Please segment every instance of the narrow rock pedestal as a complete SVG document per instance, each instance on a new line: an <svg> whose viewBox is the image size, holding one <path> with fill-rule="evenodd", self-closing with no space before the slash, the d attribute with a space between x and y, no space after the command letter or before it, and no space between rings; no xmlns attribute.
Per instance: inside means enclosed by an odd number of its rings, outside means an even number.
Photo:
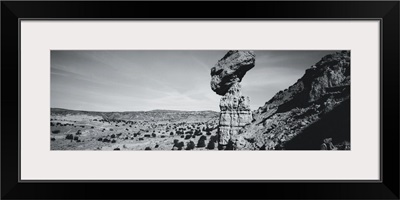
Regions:
<svg viewBox="0 0 400 200"><path fill-rule="evenodd" d="M252 122L252 113L250 107L250 102L249 97L242 96L240 83L236 81L230 88L226 94L221 98L220 103L220 120L218 132L219 138L218 144L220 150L231 150L241 146L241 142L238 136L241 128L248 124Z"/></svg>

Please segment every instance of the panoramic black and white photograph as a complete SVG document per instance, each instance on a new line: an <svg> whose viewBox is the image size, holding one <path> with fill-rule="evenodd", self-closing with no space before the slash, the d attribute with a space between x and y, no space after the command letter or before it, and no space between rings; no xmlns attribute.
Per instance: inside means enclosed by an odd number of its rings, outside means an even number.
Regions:
<svg viewBox="0 0 400 200"><path fill-rule="evenodd" d="M50 81L50 150L133 151L151 150L156 151L205 151L236 150L248 151L265 150L350 150L350 50L226 50L52 50L50 58L51 68Z"/></svg>

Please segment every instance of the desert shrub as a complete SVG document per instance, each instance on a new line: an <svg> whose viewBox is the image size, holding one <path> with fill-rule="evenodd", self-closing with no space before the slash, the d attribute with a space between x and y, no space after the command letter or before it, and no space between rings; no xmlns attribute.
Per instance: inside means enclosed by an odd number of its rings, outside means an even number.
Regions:
<svg viewBox="0 0 400 200"><path fill-rule="evenodd" d="M172 132L170 132L170 135L173 136L175 134Z"/></svg>
<svg viewBox="0 0 400 200"><path fill-rule="evenodd" d="M156 134L154 133L152 133L152 137L156 137Z"/></svg>
<svg viewBox="0 0 400 200"><path fill-rule="evenodd" d="M145 134L144 137L150 137L150 135L149 134Z"/></svg>
<svg viewBox="0 0 400 200"><path fill-rule="evenodd" d="M86 126L83 125L80 127L84 128Z"/></svg>
<svg viewBox="0 0 400 200"><path fill-rule="evenodd" d="M104 137L103 142L110 142L110 140L106 138L105 139Z"/></svg>
<svg viewBox="0 0 400 200"><path fill-rule="evenodd" d="M210 137L210 141L214 142L214 143L218 141L218 136L215 135Z"/></svg>
<svg viewBox="0 0 400 200"><path fill-rule="evenodd" d="M206 146L205 139L201 139L201 137L198 141L197 146L198 148L205 147Z"/></svg>
<svg viewBox="0 0 400 200"><path fill-rule="evenodd" d="M197 135L192 135L192 138L195 138L196 136Z"/></svg>
<svg viewBox="0 0 400 200"><path fill-rule="evenodd" d="M182 135L179 137L183 138L186 136Z"/></svg>
<svg viewBox="0 0 400 200"><path fill-rule="evenodd" d="M92 126L91 129L94 129L94 126Z"/></svg>
<svg viewBox="0 0 400 200"><path fill-rule="evenodd" d="M144 138L139 138L139 142L140 141L144 140Z"/></svg>
<svg viewBox="0 0 400 200"><path fill-rule="evenodd" d="M112 133L111 138L115 138L116 136L117 135L113 134Z"/></svg>
<svg viewBox="0 0 400 200"><path fill-rule="evenodd" d="M127 135L125 138L125 140L128 140L129 139Z"/></svg>
<svg viewBox="0 0 400 200"><path fill-rule="evenodd" d="M145 150L151 150L151 148L150 147L146 147Z"/></svg>
<svg viewBox="0 0 400 200"><path fill-rule="evenodd" d="M193 150L195 147L195 143L193 141L189 141L187 144L186 150Z"/></svg>
<svg viewBox="0 0 400 200"><path fill-rule="evenodd" d="M98 141L102 141L103 139L102 138L98 138Z"/></svg>
<svg viewBox="0 0 400 200"><path fill-rule="evenodd" d="M81 130L78 130L76 133L76 135L81 135L81 133L82 135Z"/></svg>
<svg viewBox="0 0 400 200"><path fill-rule="evenodd" d="M173 143L174 143L175 146L179 141L178 139L174 139Z"/></svg>
<svg viewBox="0 0 400 200"><path fill-rule="evenodd" d="M210 140L206 148L210 150L216 149L215 148L215 143Z"/></svg>
<svg viewBox="0 0 400 200"><path fill-rule="evenodd" d="M137 137L137 134L135 133L132 135L135 137Z"/></svg>
<svg viewBox="0 0 400 200"><path fill-rule="evenodd" d="M196 130L194 134L194 135L198 136L202 135L202 132L200 130Z"/></svg>
<svg viewBox="0 0 400 200"><path fill-rule="evenodd" d="M217 136L211 136L209 142L207 146L207 149L211 149L209 150L215 149L215 144L217 141Z"/></svg>
<svg viewBox="0 0 400 200"><path fill-rule="evenodd" d="M74 138L73 134L67 134L66 139L71 139L72 140Z"/></svg>
<svg viewBox="0 0 400 200"><path fill-rule="evenodd" d="M75 141L80 142L82 141L78 139L78 140Z"/></svg>
<svg viewBox="0 0 400 200"><path fill-rule="evenodd" d="M55 138L51 138L51 141L55 141Z"/></svg>
<svg viewBox="0 0 400 200"><path fill-rule="evenodd" d="M57 134L60 133L60 130L53 130L52 132L53 134Z"/></svg>
<svg viewBox="0 0 400 200"><path fill-rule="evenodd" d="M184 146L184 142L176 142L178 143L174 144L173 149L176 148L178 150L182 150L182 149Z"/></svg>
<svg viewBox="0 0 400 200"><path fill-rule="evenodd" d="M113 129L111 128L108 130L113 131Z"/></svg>
<svg viewBox="0 0 400 200"><path fill-rule="evenodd" d="M191 135L186 135L185 138L185 140L189 139L193 136Z"/></svg>
<svg viewBox="0 0 400 200"><path fill-rule="evenodd" d="M158 148L159 146L157 143L154 148Z"/></svg>
<svg viewBox="0 0 400 200"><path fill-rule="evenodd" d="M50 125L51 126L55 126L55 124L51 122Z"/></svg>
<svg viewBox="0 0 400 200"><path fill-rule="evenodd" d="M120 150L120 148L114 148L114 150Z"/></svg>
<svg viewBox="0 0 400 200"><path fill-rule="evenodd" d="M111 139L111 143L116 143L116 140L114 138L112 141Z"/></svg>
<svg viewBox="0 0 400 200"><path fill-rule="evenodd" d="M164 138L165 138L165 135L162 135L159 137Z"/></svg>
<svg viewBox="0 0 400 200"><path fill-rule="evenodd" d="M73 136L75 137L72 139L77 141L79 138L78 136Z"/></svg>

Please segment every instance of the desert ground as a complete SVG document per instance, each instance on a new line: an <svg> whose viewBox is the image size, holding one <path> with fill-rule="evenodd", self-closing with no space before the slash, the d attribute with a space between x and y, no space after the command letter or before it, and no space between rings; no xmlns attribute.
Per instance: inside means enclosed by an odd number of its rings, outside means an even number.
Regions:
<svg viewBox="0 0 400 200"><path fill-rule="evenodd" d="M111 119L104 119L100 116L96 116L85 114L54 114L54 111L51 116L51 120L50 124L51 130L51 150L216 150L217 144L216 136L217 126L217 118L213 117L209 119L201 117L189 121L177 120L173 122L169 120L160 121L156 120L133 120Z"/></svg>

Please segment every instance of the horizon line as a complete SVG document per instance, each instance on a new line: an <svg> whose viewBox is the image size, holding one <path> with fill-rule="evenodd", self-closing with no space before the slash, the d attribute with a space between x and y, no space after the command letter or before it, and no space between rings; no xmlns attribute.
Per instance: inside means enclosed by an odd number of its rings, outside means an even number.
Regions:
<svg viewBox="0 0 400 200"><path fill-rule="evenodd" d="M143 112L160 111L172 111L195 112L199 112L210 111L215 112L219 112L221 111L209 110L183 110L165 109L160 109L142 110L137 110L131 111L133 110L127 111L102 111L88 110L84 110L72 109L57 107L50 107L50 109L60 109L74 111L94 112L110 112L108 113L115 112Z"/></svg>

